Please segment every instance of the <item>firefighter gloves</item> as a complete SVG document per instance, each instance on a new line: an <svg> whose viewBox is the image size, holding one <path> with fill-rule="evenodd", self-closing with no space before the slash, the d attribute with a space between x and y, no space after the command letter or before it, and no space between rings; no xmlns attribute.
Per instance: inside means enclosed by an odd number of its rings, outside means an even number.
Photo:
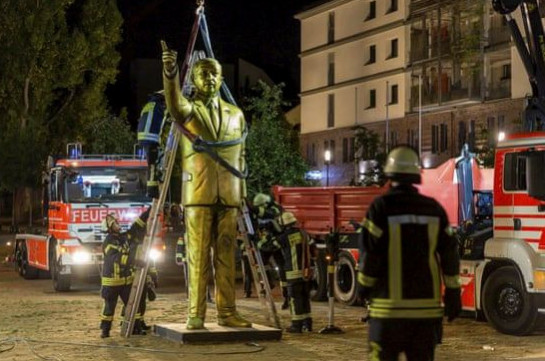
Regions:
<svg viewBox="0 0 545 361"><path fill-rule="evenodd" d="M444 311L448 322L451 322L460 315L462 309L461 298L461 292L460 288L445 288L444 299L444 306L445 304Z"/></svg>

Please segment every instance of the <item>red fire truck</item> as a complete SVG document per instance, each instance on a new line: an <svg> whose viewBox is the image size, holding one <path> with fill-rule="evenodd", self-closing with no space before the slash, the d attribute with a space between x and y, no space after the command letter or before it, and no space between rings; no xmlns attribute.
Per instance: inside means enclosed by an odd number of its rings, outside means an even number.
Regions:
<svg viewBox="0 0 545 361"><path fill-rule="evenodd" d="M457 228L460 243L463 310L485 318L499 331L507 334L520 335L531 333L535 328L539 314L545 313L545 181L545 132L531 132L512 135L499 143L496 150L495 171L480 169L473 160L453 159L436 169L426 169L422 171L421 192L438 200L447 211L451 223ZM347 304L356 303L356 275L359 256L357 236L349 222L362 220L369 205L375 197L386 191L387 187L277 187L273 189L276 199L285 210L295 213L303 229L320 241L332 229L347 235L347 242L341 244L335 275L335 295L338 300ZM317 297L325 296L325 263L322 252L317 261Z"/></svg>
<svg viewBox="0 0 545 361"><path fill-rule="evenodd" d="M85 155L81 153L81 143L68 144L68 157L49 162L47 175L44 182L44 206L47 210L47 233L39 235L33 234L17 234L14 250L14 261L19 274L27 279L37 278L42 274L50 275L53 281L54 290L65 291L70 289L74 279L99 275L102 264L102 242L106 235L101 228L102 221L107 214L115 213L123 230L127 229L136 218L151 205L151 199L146 196L147 162L145 158L137 154L131 155ZM163 259L164 243L162 239L163 233L159 231L154 242L154 246L149 255L151 260L157 261Z"/></svg>

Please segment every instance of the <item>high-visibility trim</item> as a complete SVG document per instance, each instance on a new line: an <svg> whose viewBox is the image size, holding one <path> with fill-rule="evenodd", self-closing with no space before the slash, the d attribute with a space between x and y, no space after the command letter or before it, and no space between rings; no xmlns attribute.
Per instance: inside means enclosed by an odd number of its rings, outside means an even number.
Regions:
<svg viewBox="0 0 545 361"><path fill-rule="evenodd" d="M132 283L133 279L133 276L129 276L127 277L118 278L112 277L102 277L101 281L101 285L104 286L121 286Z"/></svg>
<svg viewBox="0 0 545 361"><path fill-rule="evenodd" d="M366 228L372 235L378 238L382 236L383 232L381 228L376 225L370 220L366 218L364 218L362 225L362 227Z"/></svg>
<svg viewBox="0 0 545 361"><path fill-rule="evenodd" d="M257 243L258 248L260 248L268 241L266 237L261 238L258 242L258 245Z"/></svg>
<svg viewBox="0 0 545 361"><path fill-rule="evenodd" d="M121 258L120 263L124 265L126 265L128 261L129 256L124 254L124 255L121 256Z"/></svg>
<svg viewBox="0 0 545 361"><path fill-rule="evenodd" d="M370 346L370 361L380 361L380 354L382 350L382 347L376 342L371 341L369 344Z"/></svg>
<svg viewBox="0 0 545 361"><path fill-rule="evenodd" d="M357 279L359 284L366 287L373 287L376 285L377 279L377 278L365 275L363 272L358 272Z"/></svg>
<svg viewBox="0 0 545 361"><path fill-rule="evenodd" d="M423 318L443 318L443 308L423 309L387 309L375 308L372 306L370 306L370 317L375 318L381 318L385 319L392 318L413 319Z"/></svg>
<svg viewBox="0 0 545 361"><path fill-rule="evenodd" d="M146 222L144 222L141 218L137 218L135 222L135 224L139 226L144 227L146 226Z"/></svg>
<svg viewBox="0 0 545 361"><path fill-rule="evenodd" d="M434 298L439 299L441 291L440 288L440 271L435 252L437 245L439 234L439 218L431 219L428 224L428 240L429 244L428 251L428 257L429 267L432 279L433 292Z"/></svg>
<svg viewBox="0 0 545 361"><path fill-rule="evenodd" d="M281 287L285 287L289 284L288 283L284 281L280 281L280 285Z"/></svg>
<svg viewBox="0 0 545 361"><path fill-rule="evenodd" d="M286 271L286 279L289 280L301 278L303 277L303 273L302 270L295 270L291 271Z"/></svg>
<svg viewBox="0 0 545 361"><path fill-rule="evenodd" d="M101 315L101 320L106 321L113 321L113 315L108 316L104 315Z"/></svg>
<svg viewBox="0 0 545 361"><path fill-rule="evenodd" d="M449 276L451 275L443 275L443 279L444 281L445 287L450 288L460 288L461 286L461 280L459 275Z"/></svg>
<svg viewBox="0 0 545 361"><path fill-rule="evenodd" d="M177 241L177 245L185 245L184 239L181 237L179 237Z"/></svg>
<svg viewBox="0 0 545 361"><path fill-rule="evenodd" d="M336 269L335 265L328 265L327 268L327 273L334 274L335 272L335 267Z"/></svg>
<svg viewBox="0 0 545 361"><path fill-rule="evenodd" d="M115 250L119 251L120 249L120 247L112 244L108 244L105 248L104 253L108 253L111 250Z"/></svg>
<svg viewBox="0 0 545 361"><path fill-rule="evenodd" d="M407 299L397 300L378 298L373 298L371 304L372 307L383 309L402 309L400 308L409 309L417 309L441 308L441 302L440 298L432 299L428 298L422 299Z"/></svg>

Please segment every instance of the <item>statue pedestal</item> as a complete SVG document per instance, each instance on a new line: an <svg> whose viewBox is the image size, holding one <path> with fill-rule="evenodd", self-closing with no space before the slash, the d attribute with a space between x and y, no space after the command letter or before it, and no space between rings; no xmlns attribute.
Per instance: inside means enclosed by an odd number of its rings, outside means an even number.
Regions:
<svg viewBox="0 0 545 361"><path fill-rule="evenodd" d="M205 323L205 329L197 330L186 330L186 323L169 323L167 324L155 324L153 330L155 335L169 340L186 344L191 343L222 342L237 341L235 342L247 341L280 340L282 335L282 330L261 325L255 324L250 328L237 328L220 326L215 323Z"/></svg>

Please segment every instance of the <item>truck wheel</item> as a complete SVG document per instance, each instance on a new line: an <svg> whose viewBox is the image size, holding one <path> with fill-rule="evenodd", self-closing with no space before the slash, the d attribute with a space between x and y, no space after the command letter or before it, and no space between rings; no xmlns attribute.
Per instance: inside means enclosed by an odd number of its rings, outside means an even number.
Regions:
<svg viewBox="0 0 545 361"><path fill-rule="evenodd" d="M356 277L355 262L349 252L340 251L334 277L335 282L334 285L334 290L335 298L340 302L347 305L355 305L357 302L357 296Z"/></svg>
<svg viewBox="0 0 545 361"><path fill-rule="evenodd" d="M29 265L28 260L28 254L25 241L19 244L20 249L17 262L18 262L18 270L20 275L25 279L36 279L38 276L38 269L35 268Z"/></svg>
<svg viewBox="0 0 545 361"><path fill-rule="evenodd" d="M323 301L327 300L327 266L324 252L319 252L317 259L315 261L314 278L313 276L312 284L311 299L314 301Z"/></svg>
<svg viewBox="0 0 545 361"><path fill-rule="evenodd" d="M521 277L515 267L509 266L504 266L499 268L490 275L485 283L483 293L483 307L485 315L489 322L499 331L506 334L515 335L525 335L530 333L534 330L538 316L537 308L531 296L526 291L521 283Z"/></svg>
<svg viewBox="0 0 545 361"><path fill-rule="evenodd" d="M55 291L62 292L69 291L71 287L71 279L70 275L62 274L60 273L61 269L58 259L54 250L53 249L51 256L50 262L51 268L51 277L53 281L53 286Z"/></svg>

